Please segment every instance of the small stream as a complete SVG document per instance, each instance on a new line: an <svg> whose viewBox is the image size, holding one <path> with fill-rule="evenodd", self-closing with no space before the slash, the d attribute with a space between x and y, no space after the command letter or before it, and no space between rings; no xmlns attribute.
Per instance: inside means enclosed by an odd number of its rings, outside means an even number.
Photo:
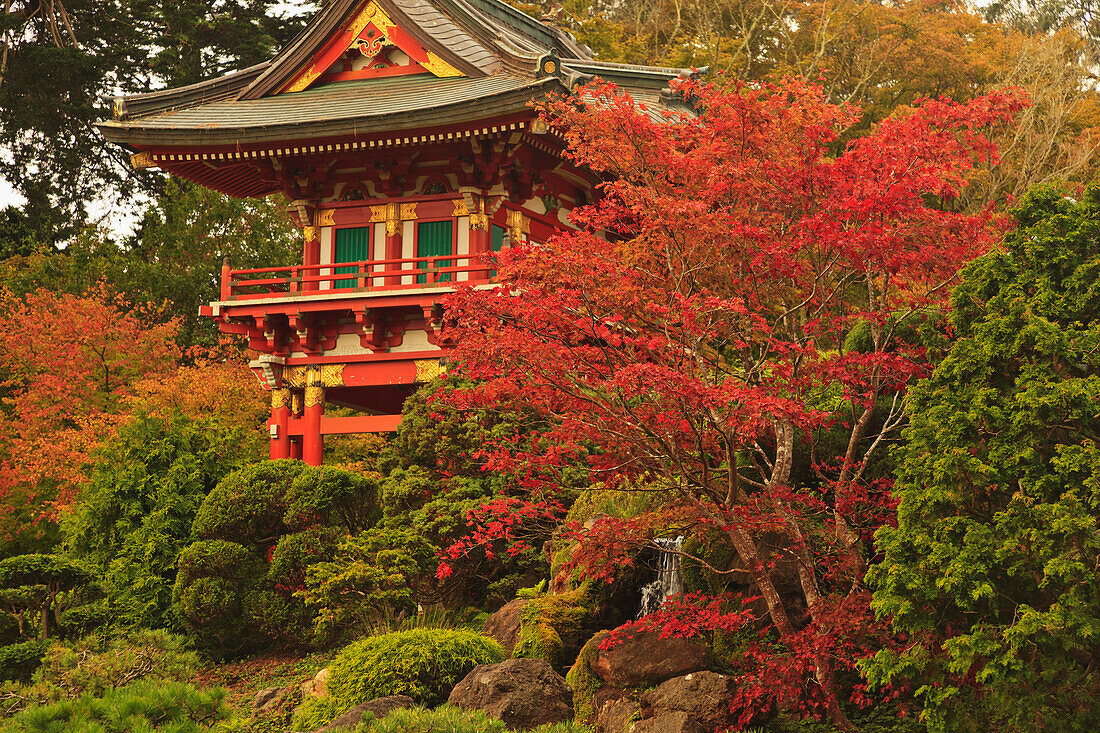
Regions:
<svg viewBox="0 0 1100 733"><path fill-rule="evenodd" d="M682 546L683 536L675 538L658 538L654 540L661 548L657 566L657 576L655 580L645 585L641 590L641 600L636 619L658 610L668 598L683 592L683 582L679 552Z"/></svg>

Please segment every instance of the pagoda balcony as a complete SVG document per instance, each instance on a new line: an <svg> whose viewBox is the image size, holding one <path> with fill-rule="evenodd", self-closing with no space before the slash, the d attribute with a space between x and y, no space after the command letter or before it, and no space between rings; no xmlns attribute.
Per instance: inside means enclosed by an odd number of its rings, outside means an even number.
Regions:
<svg viewBox="0 0 1100 733"><path fill-rule="evenodd" d="M487 252L461 255L451 254L431 256L262 268L231 269L228 264L223 265L220 298L223 303L285 298L289 296L299 299L331 295L349 296L415 292L421 290L453 289L458 283L489 284L493 277Z"/></svg>

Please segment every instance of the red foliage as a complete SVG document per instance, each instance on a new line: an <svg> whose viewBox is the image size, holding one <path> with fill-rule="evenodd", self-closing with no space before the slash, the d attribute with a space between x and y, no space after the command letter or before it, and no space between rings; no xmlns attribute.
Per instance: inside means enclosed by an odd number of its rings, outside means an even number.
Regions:
<svg viewBox="0 0 1100 733"><path fill-rule="evenodd" d="M20 298L0 292L0 308L6 323L0 334L0 366L9 396L4 399L8 410L0 419L2 461L0 465L0 501L6 505L11 501L38 507L47 516L70 502L91 452L111 427L111 415L133 391L136 382L173 371L179 355L174 340L177 322L157 323L156 314L145 308L136 308L102 284L83 296L37 291Z"/></svg>
<svg viewBox="0 0 1100 733"><path fill-rule="evenodd" d="M654 487L677 490L676 520L686 532L705 527L726 532L768 610L770 644L745 657L761 670L761 691L777 685L796 707L845 725L836 673L862 652L873 621L867 607L861 546L893 513L889 482L869 468L903 424L907 385L930 369L916 330L922 322L943 317L946 293L962 263L986 251L1001 233L993 213L959 214L944 206L960 191L973 162L997 157L987 135L1025 105L1014 93L993 94L966 104L927 100L832 154L854 111L828 103L819 87L796 80L775 85L681 86L699 114L670 115L662 122L611 86L591 86L575 99L554 101L543 110L581 165L604 177L599 201L572 214L580 229L539 245L517 246L500 257L498 290L460 290L449 303L447 336L457 345L454 362L480 385L450 398L458 407L522 406L551 425L532 445L500 440L482 451L491 465L524 472L527 487L544 498L562 484L556 474L583 460L597 486L628 490ZM614 569L667 515L574 530L583 541L572 561ZM807 619L780 598L773 573L781 563L795 567ZM783 546L771 552L757 540L779 534ZM474 543L500 533L479 524Z"/></svg>

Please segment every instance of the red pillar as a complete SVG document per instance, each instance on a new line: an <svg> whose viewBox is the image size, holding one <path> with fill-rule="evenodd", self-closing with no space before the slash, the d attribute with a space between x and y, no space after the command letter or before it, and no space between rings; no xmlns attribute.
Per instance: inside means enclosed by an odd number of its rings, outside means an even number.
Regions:
<svg viewBox="0 0 1100 733"><path fill-rule="evenodd" d="M271 408L271 418L269 422L269 428L271 436L270 449L270 456L271 460L290 458L290 440L288 430L288 423L291 407L291 397L289 389L276 389L272 391Z"/></svg>
<svg viewBox="0 0 1100 733"><path fill-rule="evenodd" d="M489 217L482 211L469 214L469 234L470 252L472 256L483 255L490 252L491 246L491 234ZM471 280L488 280L490 271L486 269L471 271ZM480 200L480 206L484 210L484 200ZM477 261L473 260L471 264Z"/></svg>
<svg viewBox="0 0 1100 733"><path fill-rule="evenodd" d="M298 392L293 392L291 402L291 416L300 420L303 416L303 395ZM303 445L301 436L297 436L290 439L290 457L301 461Z"/></svg>
<svg viewBox="0 0 1100 733"><path fill-rule="evenodd" d="M403 240L402 235L403 223L400 217L398 204L387 204L386 236L385 241L385 260L402 259L403 253ZM390 285L398 285L401 281L401 276L395 275L385 278L385 284ZM396 264L387 264L384 269L389 270L399 269L400 265Z"/></svg>
<svg viewBox="0 0 1100 733"><path fill-rule="evenodd" d="M312 370L307 373L307 384L305 388L304 404L302 453L302 460L309 465L318 466L322 464L324 448L321 430L321 421L324 409L324 388L320 382L320 373Z"/></svg>
<svg viewBox="0 0 1100 733"><path fill-rule="evenodd" d="M304 240L303 251L303 266L320 265L320 243L317 226L304 226L303 231ZM315 267L305 267L302 272L303 277L317 277L321 272ZM313 282L303 282L302 291L319 290L319 282Z"/></svg>

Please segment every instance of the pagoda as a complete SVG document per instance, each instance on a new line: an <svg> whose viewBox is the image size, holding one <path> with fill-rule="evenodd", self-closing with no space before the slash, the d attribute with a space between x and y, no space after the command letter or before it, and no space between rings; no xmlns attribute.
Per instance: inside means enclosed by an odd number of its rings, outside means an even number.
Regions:
<svg viewBox="0 0 1100 733"><path fill-rule="evenodd" d="M444 370L449 350L438 334L442 298L460 283L492 288L492 254L519 241L543 241L569 225L569 211L596 196L595 178L563 157L562 142L539 119L530 102L550 94L567 92L597 76L630 92L640 102L661 105L671 98L668 82L685 70L600 63L568 33L530 17L499 0L332 0L296 39L270 61L195 85L113 99L111 120L98 125L106 139L129 148L135 168L157 168L236 198L283 194L304 240L300 265L255 270L246 263L222 263L220 298L199 311L217 322L222 333L244 335L256 356L250 367L271 395L270 458L300 458L313 466L323 462L324 435L394 431L406 396ZM351 415L325 416L325 405L351 408Z"/></svg>

